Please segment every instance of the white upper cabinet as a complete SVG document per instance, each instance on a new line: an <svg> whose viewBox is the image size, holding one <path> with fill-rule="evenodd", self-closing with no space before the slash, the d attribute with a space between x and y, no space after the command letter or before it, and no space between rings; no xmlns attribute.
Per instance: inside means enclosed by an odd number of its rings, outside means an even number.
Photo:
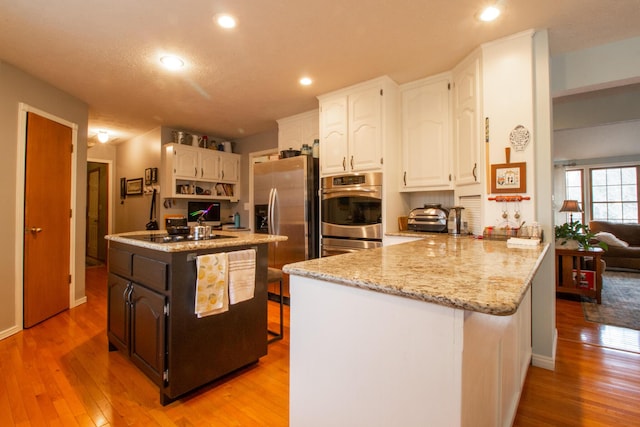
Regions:
<svg viewBox="0 0 640 427"><path fill-rule="evenodd" d="M480 54L476 54L469 57L453 70L454 85L453 90L454 132L455 158L455 186L474 184L480 184L482 176L483 166L481 157L482 153L479 122L480 118L481 62Z"/></svg>
<svg viewBox="0 0 640 427"><path fill-rule="evenodd" d="M218 179L223 182L236 182L239 180L240 168L240 155L226 152L216 152L219 157L219 168L220 170Z"/></svg>
<svg viewBox="0 0 640 427"><path fill-rule="evenodd" d="M304 143L311 147L315 139L319 139L319 114L318 109L277 120L278 126L278 147L280 151L291 149L299 150Z"/></svg>
<svg viewBox="0 0 640 427"><path fill-rule="evenodd" d="M164 197L204 199L220 199L237 200L239 196L240 160L241 156L237 154L171 143L162 146L162 186L169 191L163 191Z"/></svg>
<svg viewBox="0 0 640 427"><path fill-rule="evenodd" d="M450 74L446 73L406 84L400 87L401 107L401 136L402 150L401 191L444 190L453 188L451 167L452 145L450 138L450 92L451 82Z"/></svg>
<svg viewBox="0 0 640 427"><path fill-rule="evenodd" d="M350 172L382 170L383 162L383 143L385 108L383 100L385 90L394 90L395 84L391 84L389 79L385 77L376 79L336 92L319 97L320 103L320 156L321 174L324 176ZM385 114L394 114L389 111Z"/></svg>

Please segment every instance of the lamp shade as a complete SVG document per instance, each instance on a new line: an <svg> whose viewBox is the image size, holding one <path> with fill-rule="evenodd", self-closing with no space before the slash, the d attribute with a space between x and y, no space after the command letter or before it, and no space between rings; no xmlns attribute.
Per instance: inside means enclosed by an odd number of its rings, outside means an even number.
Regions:
<svg viewBox="0 0 640 427"><path fill-rule="evenodd" d="M582 209L581 209L577 200L564 200L562 206L559 211L560 212L582 212Z"/></svg>

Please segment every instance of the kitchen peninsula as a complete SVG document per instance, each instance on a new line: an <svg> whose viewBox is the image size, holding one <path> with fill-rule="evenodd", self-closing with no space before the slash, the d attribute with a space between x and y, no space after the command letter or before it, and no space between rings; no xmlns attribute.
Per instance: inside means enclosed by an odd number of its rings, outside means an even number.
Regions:
<svg viewBox="0 0 640 427"><path fill-rule="evenodd" d="M160 401L164 405L195 389L242 367L255 362L267 353L267 251L269 243L287 240L285 236L217 231L211 239L173 242L165 242L166 231L144 231L105 236L109 241L108 315L107 330L110 350L120 350L160 388ZM255 249L255 286L253 297L229 306L228 311L202 317L196 314L196 260L198 256L226 252L230 254L247 249Z"/></svg>
<svg viewBox="0 0 640 427"><path fill-rule="evenodd" d="M290 423L292 427L338 425L386 426L390 425L425 426L511 425L531 357L531 283L549 246L510 247L504 242L431 234L421 240L287 265L283 270L291 275L291 295L297 304L291 306L290 373Z"/></svg>

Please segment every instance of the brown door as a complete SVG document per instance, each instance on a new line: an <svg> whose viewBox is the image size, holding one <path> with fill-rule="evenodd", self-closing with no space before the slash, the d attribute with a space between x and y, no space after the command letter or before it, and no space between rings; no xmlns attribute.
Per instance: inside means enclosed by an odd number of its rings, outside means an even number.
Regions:
<svg viewBox="0 0 640 427"><path fill-rule="evenodd" d="M70 209L72 129L66 126L29 112L27 118L26 165L25 177L24 244L24 327L28 328L56 314L69 308L70 260L70 235L71 213Z"/></svg>

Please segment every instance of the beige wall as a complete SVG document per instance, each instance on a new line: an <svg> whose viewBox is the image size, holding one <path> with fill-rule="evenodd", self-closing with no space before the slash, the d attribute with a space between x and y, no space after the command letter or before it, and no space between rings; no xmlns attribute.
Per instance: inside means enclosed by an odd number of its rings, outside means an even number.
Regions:
<svg viewBox="0 0 640 427"><path fill-rule="evenodd" d="M24 177L16 177L18 159L25 154L17 152L18 132L19 102L30 106L78 125L78 139L76 148L77 164L75 172L77 187L74 210L77 214L75 248L75 269L73 273L75 285L75 301L82 300L85 294L85 223L86 197L86 160L88 108L85 103L54 87L0 60L0 145L2 149L0 160L0 198L3 202L3 208L0 212L0 222L11 231L5 234L3 243L0 248L0 339L21 329L22 325L16 321L21 305L21 295L17 295L16 289L21 290L21 283L17 284L18 276L16 272L22 269L22 258L16 255L17 242L15 228L23 214L22 208L17 206L16 187L23 185L17 181Z"/></svg>

